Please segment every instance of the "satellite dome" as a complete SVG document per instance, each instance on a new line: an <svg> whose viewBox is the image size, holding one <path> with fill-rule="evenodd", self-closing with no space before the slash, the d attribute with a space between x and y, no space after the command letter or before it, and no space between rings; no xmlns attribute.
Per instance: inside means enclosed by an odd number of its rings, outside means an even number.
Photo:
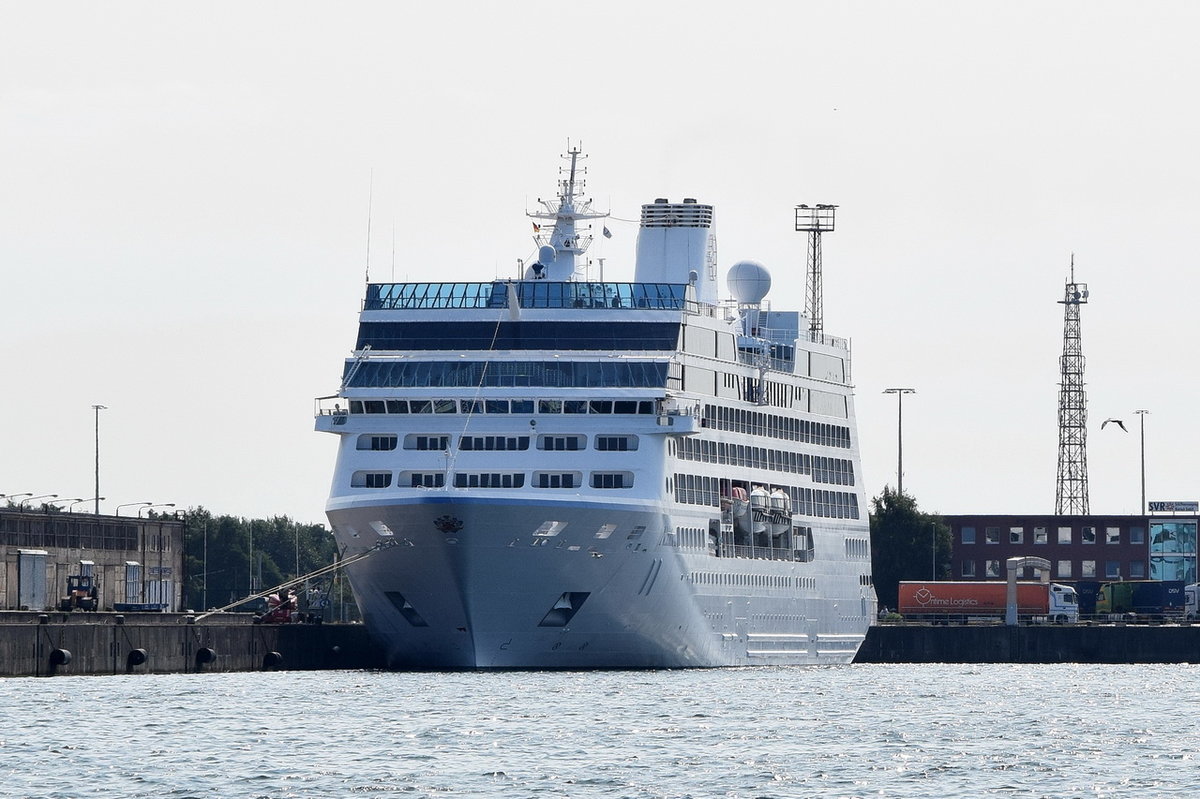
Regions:
<svg viewBox="0 0 1200 799"><path fill-rule="evenodd" d="M734 299L740 304L751 305L760 303L770 290L771 284L770 274L766 267L757 261L745 260L736 263L732 266L727 274L727 286Z"/></svg>
<svg viewBox="0 0 1200 799"><path fill-rule="evenodd" d="M556 252L554 247L549 245L544 245L539 248L538 259L542 264L547 265L552 264L556 258Z"/></svg>

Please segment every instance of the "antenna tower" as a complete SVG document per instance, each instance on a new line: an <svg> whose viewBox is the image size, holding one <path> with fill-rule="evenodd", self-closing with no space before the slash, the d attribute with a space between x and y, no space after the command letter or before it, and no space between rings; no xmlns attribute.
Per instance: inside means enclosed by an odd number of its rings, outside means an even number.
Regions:
<svg viewBox="0 0 1200 799"><path fill-rule="evenodd" d="M822 263L821 233L834 231L836 205L819 204L814 206L800 205L795 208L795 231L809 233L805 306L805 313L809 320L809 335L811 341L820 341L823 332Z"/></svg>
<svg viewBox="0 0 1200 799"><path fill-rule="evenodd" d="M1089 508L1086 449L1086 430L1087 414L1084 375L1085 360L1081 345L1080 306L1087 303L1089 293L1086 284L1075 282L1073 258L1072 254L1070 278L1065 286L1064 298L1058 302L1064 305L1063 353L1060 359L1061 377L1058 412L1059 436L1055 515L1089 515Z"/></svg>

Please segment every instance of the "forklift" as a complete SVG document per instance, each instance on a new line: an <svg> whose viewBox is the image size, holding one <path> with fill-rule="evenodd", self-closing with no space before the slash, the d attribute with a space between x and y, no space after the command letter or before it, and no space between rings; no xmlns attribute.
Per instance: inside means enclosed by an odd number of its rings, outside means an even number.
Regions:
<svg viewBox="0 0 1200 799"><path fill-rule="evenodd" d="M60 602L60 610L66 612L75 610L90 611L96 611L98 606L98 587L93 576L89 574L68 576L67 594Z"/></svg>

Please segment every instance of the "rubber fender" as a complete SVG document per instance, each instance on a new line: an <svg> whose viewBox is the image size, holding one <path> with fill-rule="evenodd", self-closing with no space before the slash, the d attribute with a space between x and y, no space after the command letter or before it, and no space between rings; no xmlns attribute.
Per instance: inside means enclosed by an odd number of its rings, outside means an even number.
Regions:
<svg viewBox="0 0 1200 799"><path fill-rule="evenodd" d="M128 669L145 664L148 658L147 650L143 648L134 648L127 655L126 664Z"/></svg>
<svg viewBox="0 0 1200 799"><path fill-rule="evenodd" d="M69 650L62 648L55 648L50 654L49 662L51 666L60 666L69 664L72 658L72 654Z"/></svg>
<svg viewBox="0 0 1200 799"><path fill-rule="evenodd" d="M280 668L283 664L284 660L282 654L277 651L268 651L263 658L262 665L264 670Z"/></svg>
<svg viewBox="0 0 1200 799"><path fill-rule="evenodd" d="M202 647L195 652L195 661L197 665L202 665L211 663L215 661L217 657L216 651L207 647Z"/></svg>

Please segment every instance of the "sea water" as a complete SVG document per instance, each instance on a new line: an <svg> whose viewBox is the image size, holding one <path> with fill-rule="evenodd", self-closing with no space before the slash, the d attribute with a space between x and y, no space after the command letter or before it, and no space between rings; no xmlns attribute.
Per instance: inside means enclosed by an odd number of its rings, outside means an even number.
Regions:
<svg viewBox="0 0 1200 799"><path fill-rule="evenodd" d="M342 671L30 678L0 680L0 797L317 797L370 796L439 797L1128 797L1193 796L1200 792L1197 666L1001 665L872 665L867 666L618 672L389 673Z"/></svg>

